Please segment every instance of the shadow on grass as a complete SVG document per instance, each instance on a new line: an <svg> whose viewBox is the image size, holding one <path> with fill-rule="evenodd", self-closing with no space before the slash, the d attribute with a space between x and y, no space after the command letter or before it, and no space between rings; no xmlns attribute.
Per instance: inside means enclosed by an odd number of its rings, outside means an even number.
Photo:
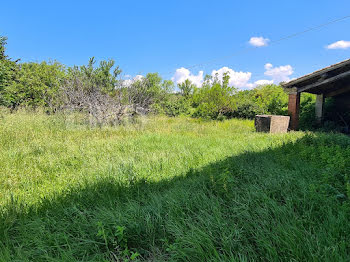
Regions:
<svg viewBox="0 0 350 262"><path fill-rule="evenodd" d="M93 184L83 186L55 199L44 199L39 208L25 211L15 205L2 214L0 221L0 261L101 261L105 260L122 261L131 258L133 254L141 254L135 259L157 261L261 261L293 260L298 261L345 261L350 255L350 211L346 188L349 166L346 159L350 151L350 139L340 135L308 135L295 142L260 152L248 152L216 162L197 170L192 170L180 177L155 183L136 180L122 183L115 177L101 180ZM339 152L345 159L339 159Z"/></svg>

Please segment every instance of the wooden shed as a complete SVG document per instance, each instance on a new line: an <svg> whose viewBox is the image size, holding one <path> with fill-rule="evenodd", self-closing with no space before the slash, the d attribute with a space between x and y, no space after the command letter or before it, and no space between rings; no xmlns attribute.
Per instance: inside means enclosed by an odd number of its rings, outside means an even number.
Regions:
<svg viewBox="0 0 350 262"><path fill-rule="evenodd" d="M350 59L338 63L327 67L286 83L281 83L282 87L289 93L288 111L291 118L290 127L291 130L297 130L299 122L300 94L303 92L311 93L316 95L315 115L318 122L322 122L324 110L324 100L328 97L334 97L337 108L337 110L344 111L350 111Z"/></svg>

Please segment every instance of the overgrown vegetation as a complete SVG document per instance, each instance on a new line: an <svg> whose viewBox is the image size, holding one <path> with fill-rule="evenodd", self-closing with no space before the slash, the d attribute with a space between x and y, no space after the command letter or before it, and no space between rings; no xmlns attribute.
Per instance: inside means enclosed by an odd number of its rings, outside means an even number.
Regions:
<svg viewBox="0 0 350 262"><path fill-rule="evenodd" d="M252 119L257 114L287 114L287 95L280 86L274 85L259 86L251 90L240 91L229 85L229 75L225 74L222 80L216 76L206 76L205 81L200 89L188 80L175 87L173 82L169 80L164 80L156 73L149 73L144 77L134 81L126 81L121 79L121 70L113 60L101 61L97 66L94 58L90 59L88 65L69 68L57 62L27 63L19 63L19 61L12 61L5 53L6 38L1 37L0 74L0 104L15 110L22 107L31 108L43 108L48 112L85 112L89 119L86 121L92 125L119 124L125 120L143 114L151 113L172 116L186 115L198 118L223 120L235 117L240 118ZM307 129L316 128L313 118L314 98L310 95L303 95L302 99L301 126Z"/></svg>
<svg viewBox="0 0 350 262"><path fill-rule="evenodd" d="M350 139L344 135L296 132L278 135L254 133L253 122L248 120L204 121L188 118L150 117L131 125L120 125L116 127L88 128L78 114L68 122L58 114L30 113L18 112L10 114L6 110L1 113L0 128L0 261L229 261L346 261L350 255L350 208L349 203Z"/></svg>
<svg viewBox="0 0 350 262"><path fill-rule="evenodd" d="M287 95L279 85L260 86L250 90L240 91L229 85L229 77L207 76L201 88L187 80L175 87L171 81L162 79L157 73L150 73L138 80L128 81L121 79L121 70L112 60L97 62L92 58L87 65L67 67L57 62L25 63L9 58L5 52L6 37L0 38L0 261L346 261L350 256L350 176L350 140L346 135L336 134L295 132L273 135L254 132L252 118L257 114L287 114ZM305 94L301 98L302 108L300 123L304 129L313 129L318 126L314 121L314 96ZM326 128L333 129L339 121L332 110L332 100L327 100Z"/></svg>

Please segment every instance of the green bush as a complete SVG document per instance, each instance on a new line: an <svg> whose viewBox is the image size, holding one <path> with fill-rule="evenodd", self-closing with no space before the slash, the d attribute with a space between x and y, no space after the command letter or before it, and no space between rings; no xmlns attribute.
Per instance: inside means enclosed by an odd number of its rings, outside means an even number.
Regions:
<svg viewBox="0 0 350 262"><path fill-rule="evenodd" d="M67 78L73 78L75 77L87 79L89 87L96 87L100 89L103 93L111 95L115 95L116 91L116 87L119 83L118 76L120 75L121 71L118 66L115 66L115 61L110 59L106 61L104 60L101 61L98 66L95 66L96 62L95 58L93 56L89 61L88 65L79 66L75 66L68 68L67 73Z"/></svg>
<svg viewBox="0 0 350 262"><path fill-rule="evenodd" d="M19 69L16 73L16 80L3 87L3 92L5 104L13 109L19 106L42 107L51 107L56 105L60 101L57 101L57 97L61 81L65 78L65 69L63 65L57 62L47 63L48 62L37 63L31 62L29 63L23 63L19 65Z"/></svg>
<svg viewBox="0 0 350 262"><path fill-rule="evenodd" d="M17 75L17 73L19 69L16 61L12 61L5 53L5 47L7 39L6 37L0 36L0 105L6 106L10 106L9 105L6 98L6 87L15 83Z"/></svg>
<svg viewBox="0 0 350 262"><path fill-rule="evenodd" d="M317 124L315 114L315 96L310 94L304 93L302 93L301 96L300 109L299 124L299 128L302 130L312 130L316 128Z"/></svg>
<svg viewBox="0 0 350 262"><path fill-rule="evenodd" d="M169 80L162 80L161 76L157 73L147 73L146 77L142 77L140 80L133 82L130 86L122 87L122 91L126 99L125 102L141 108L148 110L152 109L157 112L163 112L162 104L166 101L168 97L172 90L173 82Z"/></svg>
<svg viewBox="0 0 350 262"><path fill-rule="evenodd" d="M217 76L213 77L207 76L206 79L201 88L196 88L193 95L193 104L196 109L192 116L197 117L215 119L222 116L230 116L234 110L235 106L233 96L235 89L228 85L229 81L229 75L225 74L221 82Z"/></svg>
<svg viewBox="0 0 350 262"><path fill-rule="evenodd" d="M316 130L330 132L328 131L343 132L348 132L348 124L350 121L350 116L349 112L339 112L342 111L338 109L334 99L332 98L325 98L324 108L323 123L321 124L316 120L315 109L315 100L316 96L312 94L302 93L301 96L300 114L299 125L300 130Z"/></svg>
<svg viewBox="0 0 350 262"><path fill-rule="evenodd" d="M274 85L266 85L264 86L259 86L251 90L245 90L237 92L234 96L234 99L236 107L232 113L232 117L244 118L253 119L256 115L260 114L264 114L287 115L287 109L288 97L287 95L280 86Z"/></svg>
<svg viewBox="0 0 350 262"><path fill-rule="evenodd" d="M183 96L178 94L171 94L167 96L165 100L161 101L158 102L152 105L152 108L154 112L161 114L165 114L165 115L173 117L181 115L189 115L191 112L191 101Z"/></svg>
<svg viewBox="0 0 350 262"><path fill-rule="evenodd" d="M263 109L264 113L266 113L278 115L287 115L288 96L280 86L274 85L264 85L256 88L253 91L256 103L260 106L259 107Z"/></svg>

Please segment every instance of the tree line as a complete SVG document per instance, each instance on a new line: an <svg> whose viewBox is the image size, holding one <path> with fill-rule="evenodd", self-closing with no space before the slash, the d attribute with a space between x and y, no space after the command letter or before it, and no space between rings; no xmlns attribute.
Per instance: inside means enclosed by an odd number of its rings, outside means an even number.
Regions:
<svg viewBox="0 0 350 262"><path fill-rule="evenodd" d="M280 86L271 84L256 87L250 90L240 90L229 85L230 76L227 72L222 78L207 75L201 87L197 87L188 79L176 86L172 81L163 79L158 73L149 73L145 76L135 81L124 81L121 76L122 71L113 60L102 61L97 64L94 58L89 59L88 65L68 67L56 61L48 62L23 62L12 59L6 55L6 37L0 37L0 105L15 110L21 107L30 108L43 108L49 113L72 111L88 113L92 125L117 124L125 118L141 114L163 114L169 116L187 115L200 118L221 120L234 117L251 119L257 114L287 114L288 96ZM313 100L313 96L303 96L302 102L306 117L310 117ZM303 112L301 118L303 123Z"/></svg>

